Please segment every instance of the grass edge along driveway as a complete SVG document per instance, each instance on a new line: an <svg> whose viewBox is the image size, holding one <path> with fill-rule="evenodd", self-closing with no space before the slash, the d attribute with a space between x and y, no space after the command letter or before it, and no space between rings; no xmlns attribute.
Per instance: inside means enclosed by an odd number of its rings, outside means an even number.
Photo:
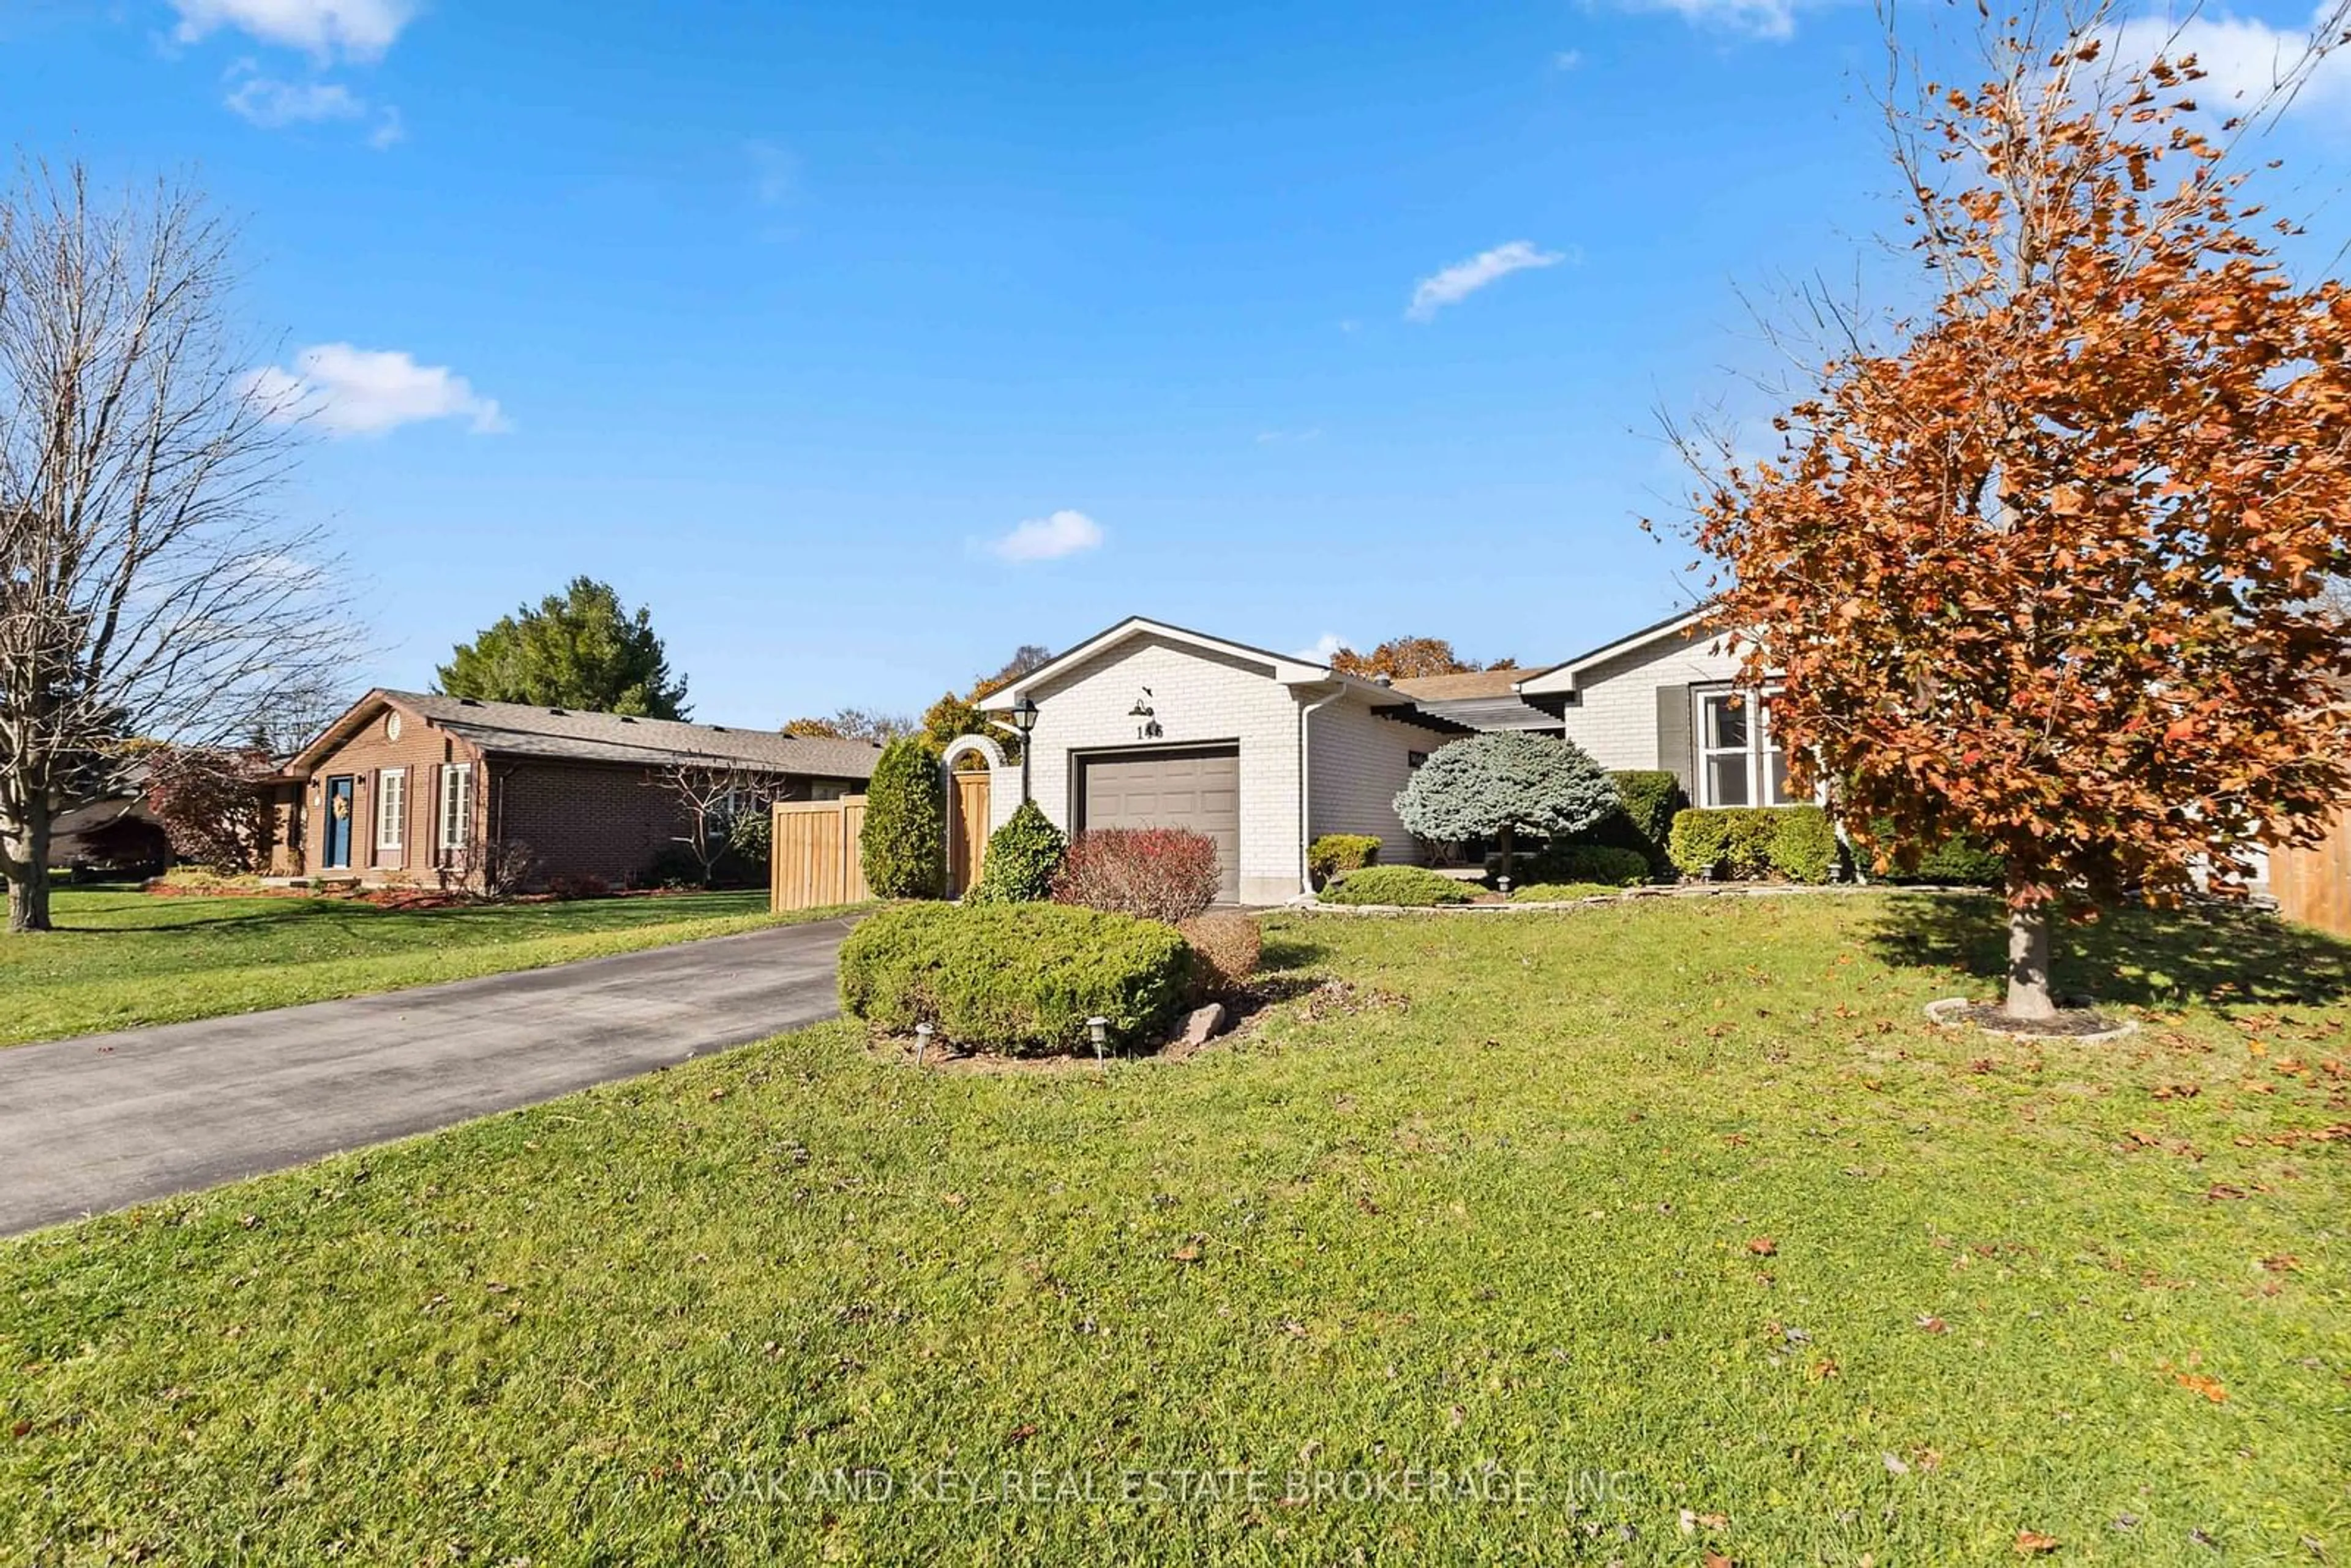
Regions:
<svg viewBox="0 0 2351 1568"><path fill-rule="evenodd" d="M60 889L55 896L60 930L37 936L0 936L1 1047L135 1027L232 1015L528 969L840 915L841 907L771 915L759 890L394 912L354 900L282 897L224 898L159 897L136 892Z"/></svg>
<svg viewBox="0 0 2351 1568"><path fill-rule="evenodd" d="M2351 947L2272 925L2133 915L2084 933L2071 980L2142 1019L2142 1033L2107 1046L2032 1045L1935 1030L1918 1011L1933 997L1994 988L2001 952L1994 906L1865 897L1669 902L1503 920L1272 920L1269 953L1295 993L1247 1038L1185 1062L990 1076L884 1066L837 1022L435 1135L0 1245L0 1557L460 1561L1577 1561L1667 1563L2322 1561L2351 1543L2340 1459L2351 1433L2351 1145L2344 1142ZM1535 1489L1432 1504L1407 1478L1492 1468ZM1298 1470L1390 1480L1389 1500L1281 1501ZM1271 1500L1196 1479L1233 1470L1264 1477Z"/></svg>

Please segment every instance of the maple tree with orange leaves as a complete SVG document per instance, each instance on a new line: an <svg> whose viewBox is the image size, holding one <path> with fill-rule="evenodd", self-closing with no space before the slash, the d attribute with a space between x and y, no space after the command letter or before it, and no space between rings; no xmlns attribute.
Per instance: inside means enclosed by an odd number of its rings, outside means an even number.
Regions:
<svg viewBox="0 0 2351 1568"><path fill-rule="evenodd" d="M2269 241L2294 228L2264 216L2234 165L2261 105L2222 124L2196 103L2193 56L2130 67L2104 60L2108 12L2010 22L1985 40L1991 79L1972 92L1926 86L1914 107L1888 112L1896 160L1913 194L1905 217L1938 298L1877 350L1855 330L1778 425L1782 449L1761 462L1679 440L1702 470L1693 533L1718 569L1715 610L1753 688L1765 689L1799 789L1826 781L1834 810L1878 862L1959 831L1997 847L2009 865L2009 1015L2050 1018L2051 913L2090 914L2102 900L2241 888L2252 846L2316 838L2325 810L2351 797L2351 643L2317 594L2351 562L2351 297L2332 278L2299 287ZM2342 34L2340 14L2277 89L2289 94Z"/></svg>

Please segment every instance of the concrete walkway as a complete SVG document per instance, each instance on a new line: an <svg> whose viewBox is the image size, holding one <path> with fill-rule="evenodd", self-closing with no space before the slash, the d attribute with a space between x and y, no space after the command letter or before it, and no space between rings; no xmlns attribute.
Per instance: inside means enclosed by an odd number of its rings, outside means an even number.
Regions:
<svg viewBox="0 0 2351 1568"><path fill-rule="evenodd" d="M204 1187L558 1096L831 1017L836 1012L835 956L850 922L836 919L382 995L0 1049L0 1235Z"/></svg>

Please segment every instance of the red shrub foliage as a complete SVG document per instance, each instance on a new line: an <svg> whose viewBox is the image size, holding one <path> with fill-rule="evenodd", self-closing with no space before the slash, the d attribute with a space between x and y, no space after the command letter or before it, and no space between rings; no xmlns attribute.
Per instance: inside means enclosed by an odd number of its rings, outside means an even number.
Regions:
<svg viewBox="0 0 2351 1568"><path fill-rule="evenodd" d="M148 757L147 803L162 825L172 852L180 858L231 875L263 871L266 816L257 783L274 771L268 754L256 748L237 749L158 747Z"/></svg>
<svg viewBox="0 0 2351 1568"><path fill-rule="evenodd" d="M1197 915L1214 903L1219 885L1219 866L1213 840L1185 829L1099 829L1079 834L1071 843L1051 891L1055 902L1176 924Z"/></svg>

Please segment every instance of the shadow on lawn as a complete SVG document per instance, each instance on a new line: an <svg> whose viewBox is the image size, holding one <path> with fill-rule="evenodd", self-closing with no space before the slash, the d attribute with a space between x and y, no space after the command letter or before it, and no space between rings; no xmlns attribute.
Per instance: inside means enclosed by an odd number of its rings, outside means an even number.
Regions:
<svg viewBox="0 0 2351 1568"><path fill-rule="evenodd" d="M1261 974L1279 975L1309 968L1326 956L1329 949L1297 931L1269 931L1264 936L1259 968Z"/></svg>
<svg viewBox="0 0 2351 1568"><path fill-rule="evenodd" d="M2196 999L2210 1005L2257 1003L2324 1006L2351 998L2351 944L2249 910L2202 904L2175 910L2124 909L2105 911L2094 924L2059 924L2053 932L2055 988L2061 995L2119 1005L2168 1006ZM2001 980L2006 974L2006 928L2002 907L1993 899L1895 895L1867 936L1875 954L1888 964L1957 968L1985 980Z"/></svg>

